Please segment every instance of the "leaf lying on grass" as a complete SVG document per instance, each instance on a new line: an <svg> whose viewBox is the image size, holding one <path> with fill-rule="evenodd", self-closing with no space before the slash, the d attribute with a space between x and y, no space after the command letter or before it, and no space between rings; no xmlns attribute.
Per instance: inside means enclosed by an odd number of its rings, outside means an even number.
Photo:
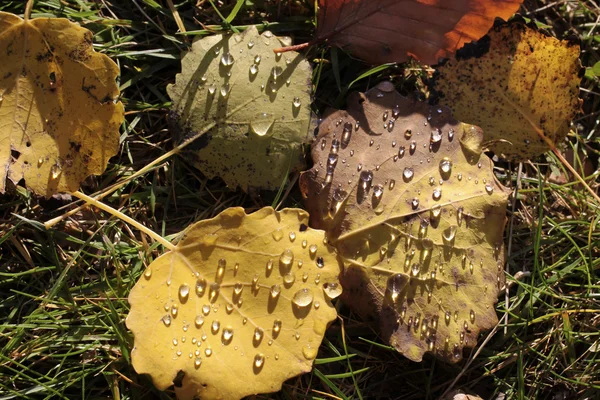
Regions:
<svg viewBox="0 0 600 400"><path fill-rule="evenodd" d="M92 32L64 19L41 18L30 20L24 20L13 14L0 12L0 143L0 194L6 190L6 178L16 182L24 178L28 187L36 193L48 197L59 192L72 192L78 190L81 182L91 174L101 174L105 169L109 158L117 153L119 142L119 128L124 119L123 105L116 101L119 91L115 80L119 72L117 65L106 56L92 50Z"/></svg>
<svg viewBox="0 0 600 400"><path fill-rule="evenodd" d="M191 399L197 396L203 399L236 399L253 394L277 391L286 379L310 371L327 326L337 315L330 301L341 293L338 277L340 269L335 251L324 243L324 232L307 228L308 213L297 209L285 209L279 213L268 207L247 216L241 208L230 208L212 219L199 222L190 227L174 251L164 254L150 265L130 293L131 310L126 324L136 337L131 359L137 372L151 374L156 387L163 390L172 385L178 375L183 375L180 386L174 386L179 399Z"/></svg>
<svg viewBox="0 0 600 400"><path fill-rule="evenodd" d="M191 49L182 59L182 73L178 74L174 85L169 86L167 90L174 103L172 118L177 120L179 140L184 142L203 135L182 152L208 177L220 176L230 187L240 186L245 192L250 187L268 189L278 188L287 176L288 171L300 168L304 165L302 145L308 141L310 120L311 67L304 57L294 52L276 55L272 50L286 42L267 31L260 35L253 25L242 33L227 35L218 34L195 41Z"/></svg>
<svg viewBox="0 0 600 400"><path fill-rule="evenodd" d="M503 231L508 192L494 177L491 160L481 152L482 131L477 127L457 122L446 107L435 108L400 96L390 82L383 82L365 94L355 94L348 99L348 111L334 111L321 123L318 136L312 147L313 168L301 176L301 186L313 226L327 230L330 241L343 258L344 272L341 279L344 290L343 299L363 316L378 318L383 337L406 357L419 362L425 352L432 352L438 357L454 362L462 359L462 348L475 345L480 330L492 328L498 322L494 307L499 289L504 283L503 265L504 261Z"/></svg>
<svg viewBox="0 0 600 400"><path fill-rule="evenodd" d="M580 109L579 88L581 79L579 55L580 49L578 44L549 37L520 23L508 23L494 27L486 38L476 44L468 45L452 60L439 68L439 75L435 81L435 87L441 94L440 103L449 107L457 118L481 127L491 150L504 158L522 160L534 158L551 148L541 136L540 132L555 145L559 145L569 131L569 124Z"/></svg>

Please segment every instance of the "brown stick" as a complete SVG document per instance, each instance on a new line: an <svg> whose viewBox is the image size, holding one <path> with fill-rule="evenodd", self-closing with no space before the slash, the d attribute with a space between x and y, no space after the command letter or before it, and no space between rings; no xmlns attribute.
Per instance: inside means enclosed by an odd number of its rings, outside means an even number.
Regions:
<svg viewBox="0 0 600 400"><path fill-rule="evenodd" d="M298 51L303 50L307 48L313 44L312 42L307 42L299 44L290 46L288 46L274 49L273 52L276 53L283 53L291 51Z"/></svg>

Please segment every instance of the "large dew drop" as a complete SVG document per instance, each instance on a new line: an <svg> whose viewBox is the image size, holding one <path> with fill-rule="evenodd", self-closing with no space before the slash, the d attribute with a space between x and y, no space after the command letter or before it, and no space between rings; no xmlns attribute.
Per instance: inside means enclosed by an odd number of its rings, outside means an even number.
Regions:
<svg viewBox="0 0 600 400"><path fill-rule="evenodd" d="M260 113L251 121L249 127L250 127L250 131L260 137L266 136L272 132L272 128L274 123L274 118L272 114L266 113Z"/></svg>
<svg viewBox="0 0 600 400"><path fill-rule="evenodd" d="M325 294L329 299L333 299L336 298L341 295L342 291L342 288L340 284L336 283L325 283L323 286L323 290Z"/></svg>
<svg viewBox="0 0 600 400"><path fill-rule="evenodd" d="M294 260L294 256L293 252L289 249L285 249L280 256L280 261L281 265L287 268L291 266Z"/></svg>
<svg viewBox="0 0 600 400"><path fill-rule="evenodd" d="M408 167L404 169L403 174L404 179L408 182L409 181L413 178L414 174L414 172L413 168Z"/></svg>
<svg viewBox="0 0 600 400"><path fill-rule="evenodd" d="M292 299L293 305L300 308L304 308L310 306L313 301L314 296L311 290L307 288L303 288L295 293Z"/></svg>
<svg viewBox="0 0 600 400"><path fill-rule="evenodd" d="M179 289L179 298L182 303L183 303L187 302L189 295L190 290L188 285L186 284L182 284Z"/></svg>
<svg viewBox="0 0 600 400"><path fill-rule="evenodd" d="M221 64L224 66L228 67L233 65L235 60L234 61L234 57L228 52L224 52L221 58Z"/></svg>

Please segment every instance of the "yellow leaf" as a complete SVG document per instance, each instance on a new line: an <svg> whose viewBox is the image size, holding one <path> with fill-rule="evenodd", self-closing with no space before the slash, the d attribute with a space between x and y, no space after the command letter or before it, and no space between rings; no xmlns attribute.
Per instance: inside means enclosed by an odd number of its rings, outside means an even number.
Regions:
<svg viewBox="0 0 600 400"><path fill-rule="evenodd" d="M494 27L489 33L489 38L479 44L467 46L462 52L474 50L475 57L452 60L439 68L439 75L434 85L441 94L440 103L449 107L459 120L481 126L490 149L503 158L522 160L532 158L548 150L550 145L539 135L544 135L553 145L558 145L567 135L570 123L580 108L580 101L578 97L580 81L579 45L547 36L520 23L510 23Z"/></svg>
<svg viewBox="0 0 600 400"><path fill-rule="evenodd" d="M92 33L65 19L40 18L26 21L12 14L0 12L0 133L0 192L5 192L7 177L15 183L24 178L28 187L38 194L50 196L58 192L70 192L78 190L81 181L91 174L101 174L105 169L109 158L117 153L119 141L119 127L123 120L123 104L115 101L119 93L115 80L118 74L118 67L107 56L95 52L92 47Z"/></svg>
<svg viewBox="0 0 600 400"><path fill-rule="evenodd" d="M434 107L399 96L390 82L382 82L372 90L349 98L347 111L335 111L321 123L318 136L312 147L313 168L301 176L301 186L313 226L325 229L331 244L335 246L343 259L344 271L341 280L344 290L343 299L363 316L378 318L382 337L408 358L418 362L426 351L451 362L461 360L463 347L475 345L480 330L492 328L497 321L494 305L504 281L503 265L504 261L503 231L508 191L494 178L492 161L477 149L482 133L479 128L456 121L446 107Z"/></svg>
<svg viewBox="0 0 600 400"><path fill-rule="evenodd" d="M278 391L285 380L310 370L328 323L336 317L336 312L329 300L341 294L338 278L340 270L335 251L324 243L324 232L307 228L308 213L297 209L286 209L278 212L269 207L246 216L242 208L229 208L213 219L199 222L190 227L174 251L164 254L150 265L130 293L131 310L126 324L136 337L131 359L137 372L150 374L156 387L163 390L171 386L180 371L184 374L181 387L174 387L180 399L236 399L252 394Z"/></svg>

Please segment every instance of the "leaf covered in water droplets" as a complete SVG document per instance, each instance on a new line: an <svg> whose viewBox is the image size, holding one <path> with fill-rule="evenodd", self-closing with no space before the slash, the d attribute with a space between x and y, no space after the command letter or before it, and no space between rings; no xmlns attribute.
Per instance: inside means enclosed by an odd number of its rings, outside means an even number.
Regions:
<svg viewBox="0 0 600 400"><path fill-rule="evenodd" d="M456 117L464 121L478 125L484 130L485 139L492 151L505 158L521 160L532 158L550 149L539 133L541 133L555 145L559 145L568 133L570 123L580 109L579 90L580 80L579 44L547 36L520 23L515 22L494 27L486 38L479 43L467 46L459 53L460 57L440 67L435 86L442 96L440 103L449 106Z"/></svg>
<svg viewBox="0 0 600 400"><path fill-rule="evenodd" d="M522 0L453 0L437 1L415 0L319 0L318 31L314 42L326 40L330 45L335 45L372 64L406 61L409 56L413 56L422 62L428 64L436 64L440 58L448 57L465 43L479 38L485 34L492 25L496 17L507 19L518 10Z"/></svg>
<svg viewBox="0 0 600 400"><path fill-rule="evenodd" d="M309 140L310 115L311 67L300 53L273 54L273 49L289 42L267 31L260 35L254 25L242 33L226 35L220 34L196 40L187 54L182 58L182 72L176 76L176 84L168 86L167 90L174 103L171 116L177 120L179 141L184 143L202 135L184 150L185 156L190 160L208 177L220 176L231 188L238 186L247 191L249 187L269 189L279 188L289 172L304 166L302 145Z"/></svg>
<svg viewBox="0 0 600 400"><path fill-rule="evenodd" d="M338 279L340 268L335 250L324 243L324 232L308 228L308 213L297 209L287 209L277 212L269 207L247 215L242 208L229 208L213 219L199 222L189 228L175 250L161 256L150 265L130 293L129 300L132 307L126 321L135 338L132 360L136 372L150 374L156 387L163 390L172 385L177 376L183 373L182 386L174 386L179 399L236 399L253 394L277 391L285 380L310 370L327 326L337 315L329 300L342 294Z"/></svg>
<svg viewBox="0 0 600 400"><path fill-rule="evenodd" d="M313 226L326 230L330 243L336 247L343 260L344 270L341 280L344 291L343 299L365 317L373 316L379 320L382 337L408 358L417 361L428 351L449 362L461 360L463 347L474 345L480 330L492 327L497 321L494 307L499 289L504 283L503 264L504 260L503 233L508 192L494 177L491 160L481 151L481 130L474 126L457 122L446 107L437 108L399 96L390 82L383 82L364 94L355 93L348 98L348 111L334 111L320 124L318 136L312 146L313 168L301 175L301 187Z"/></svg>
<svg viewBox="0 0 600 400"><path fill-rule="evenodd" d="M0 148L0 194L5 192L7 178L16 183L24 178L27 186L36 193L48 197L59 192L72 192L78 190L81 182L91 174L102 174L110 158L117 153L119 142L119 128L124 116L122 103L115 101L119 94L116 78L119 71L117 65L105 55L94 52L92 45L93 34L89 31L65 19L55 18L41 18L25 20L13 14L0 12Z"/></svg>

